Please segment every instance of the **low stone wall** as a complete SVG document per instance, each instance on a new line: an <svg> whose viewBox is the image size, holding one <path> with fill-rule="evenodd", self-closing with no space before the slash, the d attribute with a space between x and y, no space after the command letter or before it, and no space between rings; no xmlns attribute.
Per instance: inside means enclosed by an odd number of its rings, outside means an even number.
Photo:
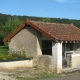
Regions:
<svg viewBox="0 0 80 80"><path fill-rule="evenodd" d="M13 69L20 68L33 67L33 61L31 60L22 60L20 61L16 61L4 62L0 62L0 68L6 69L10 69L8 70Z"/></svg>
<svg viewBox="0 0 80 80"><path fill-rule="evenodd" d="M40 55L42 56L37 56L34 60L35 66L36 64L39 68L40 67L53 71L54 66L53 68L53 61L54 63L52 56L48 55Z"/></svg>
<svg viewBox="0 0 80 80"><path fill-rule="evenodd" d="M71 56L72 58L71 62L72 68L80 68L80 53L76 54L72 54Z"/></svg>

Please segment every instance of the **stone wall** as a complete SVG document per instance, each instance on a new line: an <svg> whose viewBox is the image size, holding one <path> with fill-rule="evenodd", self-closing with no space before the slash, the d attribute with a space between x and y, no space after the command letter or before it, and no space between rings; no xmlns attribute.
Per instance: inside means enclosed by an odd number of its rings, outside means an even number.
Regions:
<svg viewBox="0 0 80 80"><path fill-rule="evenodd" d="M54 69L53 70L54 66L53 68L54 64L53 66L54 62L52 56L46 55L43 55L35 57L35 59L33 59L34 65L38 66L39 67L47 69L53 71Z"/></svg>
<svg viewBox="0 0 80 80"><path fill-rule="evenodd" d="M80 54L72 54L71 57L72 57L71 62L72 68L80 68Z"/></svg>
<svg viewBox="0 0 80 80"><path fill-rule="evenodd" d="M4 62L0 62L0 69L9 69L10 70L20 68L24 68L33 67L33 60L22 60L20 61L16 61Z"/></svg>

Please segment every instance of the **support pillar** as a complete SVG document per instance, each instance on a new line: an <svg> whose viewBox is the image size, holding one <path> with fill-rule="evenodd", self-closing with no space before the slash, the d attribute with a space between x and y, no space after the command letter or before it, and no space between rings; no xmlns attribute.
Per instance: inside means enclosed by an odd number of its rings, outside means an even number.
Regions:
<svg viewBox="0 0 80 80"><path fill-rule="evenodd" d="M58 42L57 43L53 42L52 43L52 51L53 63L54 70L55 68L57 71L57 73L60 73L60 71L62 68L62 43Z"/></svg>

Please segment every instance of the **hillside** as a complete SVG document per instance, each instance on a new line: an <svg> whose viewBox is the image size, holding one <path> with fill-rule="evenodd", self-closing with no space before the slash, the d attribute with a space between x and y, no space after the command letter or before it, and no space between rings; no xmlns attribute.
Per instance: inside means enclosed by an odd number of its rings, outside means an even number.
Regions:
<svg viewBox="0 0 80 80"><path fill-rule="evenodd" d="M67 19L63 18L64 19L58 18L50 18L50 22L63 23L69 23L67 24L73 23L75 26L80 27L80 20ZM20 20L25 21L26 17L27 18L31 20L40 21L44 21L42 20L47 18L42 17L30 16L26 16L22 15L24 16L17 16ZM0 13L0 28L4 26L5 24L5 23L9 17L13 17L17 15L12 16L7 14L4 14Z"/></svg>
<svg viewBox="0 0 80 80"><path fill-rule="evenodd" d="M27 18L31 20L40 21L49 22L62 23L67 24L65 23L69 24L73 23L73 24L79 28L80 28L80 20L67 19L63 18L64 19L56 18L48 18L40 17L30 16L26 16L22 15L24 16L17 16L20 21L24 22L26 18ZM4 34L3 29L6 24L7 21L9 17L13 17L17 15L11 16L13 15L4 14L0 13L0 45L3 45L3 36Z"/></svg>

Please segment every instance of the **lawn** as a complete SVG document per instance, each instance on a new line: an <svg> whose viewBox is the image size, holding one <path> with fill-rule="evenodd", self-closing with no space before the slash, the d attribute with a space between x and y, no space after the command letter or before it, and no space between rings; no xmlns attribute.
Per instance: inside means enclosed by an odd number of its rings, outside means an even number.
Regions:
<svg viewBox="0 0 80 80"><path fill-rule="evenodd" d="M8 53L8 47L6 46L0 46L0 56L5 55L9 54Z"/></svg>
<svg viewBox="0 0 80 80"><path fill-rule="evenodd" d="M30 60L32 58L26 57L25 53L21 54L20 53L14 54L9 54L9 50L8 46L0 46L0 62L7 61L13 61L17 60L15 61L24 60Z"/></svg>

